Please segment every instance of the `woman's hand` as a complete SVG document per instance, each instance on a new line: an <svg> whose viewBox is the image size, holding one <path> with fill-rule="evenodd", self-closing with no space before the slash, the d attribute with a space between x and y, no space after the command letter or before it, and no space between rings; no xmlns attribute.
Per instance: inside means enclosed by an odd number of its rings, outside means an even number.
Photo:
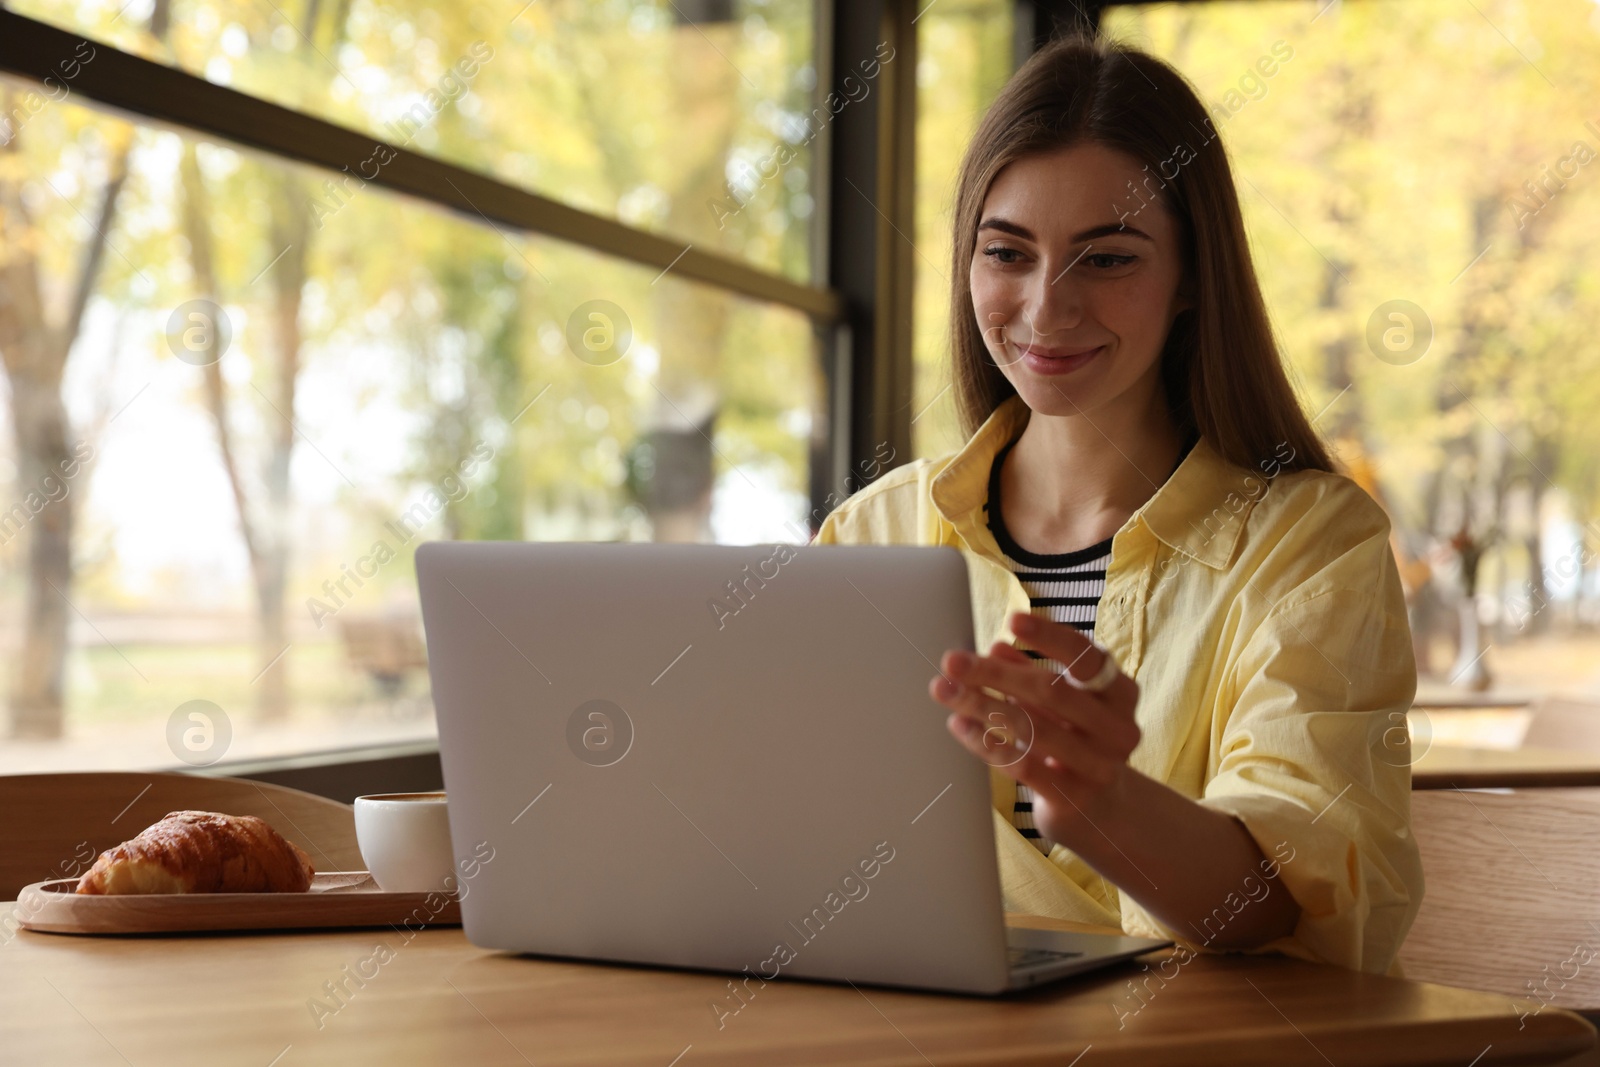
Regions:
<svg viewBox="0 0 1600 1067"><path fill-rule="evenodd" d="M1137 683L1119 671L1104 692L1083 691L1052 671L1041 670L1028 656L998 640L984 657L960 649L945 652L940 675L930 681L930 695L954 711L946 723L954 736L975 755L1031 788L1035 794L1033 822L1046 839L1072 846L1087 826L1093 826L1132 773L1126 762L1142 736L1133 716L1139 694ZM1102 668L1104 653L1079 631L1068 625L1018 612L1011 619L1012 631L1040 653L1067 666L1074 679L1089 680Z"/></svg>
<svg viewBox="0 0 1600 1067"><path fill-rule="evenodd" d="M1004 642L996 642L985 657L961 650L947 651L929 692L953 711L947 725L965 748L1034 790L1033 824L1046 839L1064 845L1174 931L1198 930L1246 877L1265 869L1266 856L1239 819L1208 807L1133 769L1126 762L1141 738L1134 716L1139 690L1134 680L1118 672L1104 692L1082 691ZM1073 627L1017 612L1010 618L1013 632L1040 653L1066 666L1074 679L1092 679L1103 666L1103 653ZM1252 948L1293 932L1300 908L1289 892L1270 893L1206 944L1219 948Z"/></svg>

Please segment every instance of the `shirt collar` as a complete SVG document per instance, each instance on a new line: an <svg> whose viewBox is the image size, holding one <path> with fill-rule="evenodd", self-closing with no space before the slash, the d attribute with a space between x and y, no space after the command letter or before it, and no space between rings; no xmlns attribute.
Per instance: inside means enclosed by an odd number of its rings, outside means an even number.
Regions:
<svg viewBox="0 0 1600 1067"><path fill-rule="evenodd" d="M1228 462L1201 436L1170 478L1132 515L1117 536L1141 523L1169 547L1217 569L1228 567L1244 530L1244 517L1266 488L1266 478ZM982 508L987 499L989 474L995 455L1025 427L1031 412L1019 395L1014 394L1002 402L932 480L930 491L934 506L968 546L998 559L1000 551L985 521Z"/></svg>

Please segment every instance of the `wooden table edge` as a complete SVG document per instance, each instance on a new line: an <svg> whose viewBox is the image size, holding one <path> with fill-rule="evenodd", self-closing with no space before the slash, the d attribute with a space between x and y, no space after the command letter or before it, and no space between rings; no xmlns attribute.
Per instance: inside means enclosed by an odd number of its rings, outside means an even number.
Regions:
<svg viewBox="0 0 1600 1067"><path fill-rule="evenodd" d="M1556 1047L1547 1063L1559 1065L1574 1056L1600 1047L1600 1029L1572 1010L1550 1007L1529 1016L1528 1027L1551 1031L1546 1037ZM1006 912L1006 925L1040 929L1048 929L1119 936L1125 932L1117 928L1024 913ZM1415 1031L1421 1035L1438 1028L1474 1027L1489 1030L1501 1024L1500 1020L1483 1019L1465 1022L1443 1020L1416 1024ZM1407 978L1399 979L1415 985L1487 996L1500 995L1491 992L1449 986ZM1331 1038L1341 1032L1313 1025L1313 1034ZM1478 1067L1484 1067L1501 1062L1499 1058L1486 1055ZM1518 1051L1516 1063L1530 1062L1525 1052ZM1460 1066L1449 1059L1440 1061L1440 1065ZM1485 1043L1490 1044L1492 1035L1485 1033ZM1567 1037L1574 1038L1573 1043L1567 1043Z"/></svg>
<svg viewBox="0 0 1600 1067"><path fill-rule="evenodd" d="M1560 1067L1582 1053L1600 1047L1600 1033L1587 1019L1570 1010L1551 1007L1529 1014L1516 1051L1497 1055L1494 1049L1512 1015L1463 1019L1439 1019L1377 1027L1365 1037L1404 1036L1405 1058L1365 1061L1373 1063L1402 1063L1415 1067L1463 1067L1453 1052L1430 1060L1417 1058L1415 1048L1428 1043L1432 1034L1449 1030L1458 1043L1463 1031L1475 1032L1486 1047L1474 1067L1510 1064L1547 1064ZM1227 1041L1191 1034L1153 1037L1138 1054L1148 1054L1151 1065L1206 1061L1205 1056L1220 1055L1226 1063L1230 1047ZM954 1067L976 1067L980 1064L1019 1066L1054 1062L1055 1052L1041 1060L1041 1050L1022 1047L1004 1052L990 1051L977 1058L960 1056L940 1058ZM1008 925L1122 936L1120 929L1026 913L1006 913ZM1305 1028L1292 1024L1314 1046L1341 1043L1353 1032L1330 1023L1308 1022ZM12 935L72 941L96 940L119 941L125 938L105 935L69 936L18 930ZM1416 986L1481 997L1495 997L1501 995L1408 979L1394 979ZM316 929L295 931L262 930L260 937L332 934L357 931ZM0 901L0 920L9 915L17 901ZM465 935L458 925L432 932Z"/></svg>

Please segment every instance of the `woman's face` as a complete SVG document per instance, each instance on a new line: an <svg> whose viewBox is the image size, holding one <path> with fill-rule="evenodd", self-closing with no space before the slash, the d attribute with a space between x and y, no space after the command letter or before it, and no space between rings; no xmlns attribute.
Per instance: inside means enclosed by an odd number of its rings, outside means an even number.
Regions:
<svg viewBox="0 0 1600 1067"><path fill-rule="evenodd" d="M1159 357L1174 316L1190 304L1178 295L1182 272L1177 224L1143 185L1147 173L1130 156L1103 146L1086 143L1018 159L1000 170L984 201L969 277L977 322L991 356L1031 410L1048 415L1088 414L1119 399L1145 405L1160 387Z"/></svg>

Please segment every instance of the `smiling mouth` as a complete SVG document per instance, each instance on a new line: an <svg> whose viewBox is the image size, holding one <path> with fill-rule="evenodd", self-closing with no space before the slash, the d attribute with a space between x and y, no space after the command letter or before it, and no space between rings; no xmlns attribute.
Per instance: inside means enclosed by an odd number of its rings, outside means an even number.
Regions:
<svg viewBox="0 0 1600 1067"><path fill-rule="evenodd" d="M1026 346L1022 348L1022 355L1045 359L1069 359L1088 355L1096 352L1106 346L1098 345L1090 347L1070 349L1066 348L1048 349Z"/></svg>

